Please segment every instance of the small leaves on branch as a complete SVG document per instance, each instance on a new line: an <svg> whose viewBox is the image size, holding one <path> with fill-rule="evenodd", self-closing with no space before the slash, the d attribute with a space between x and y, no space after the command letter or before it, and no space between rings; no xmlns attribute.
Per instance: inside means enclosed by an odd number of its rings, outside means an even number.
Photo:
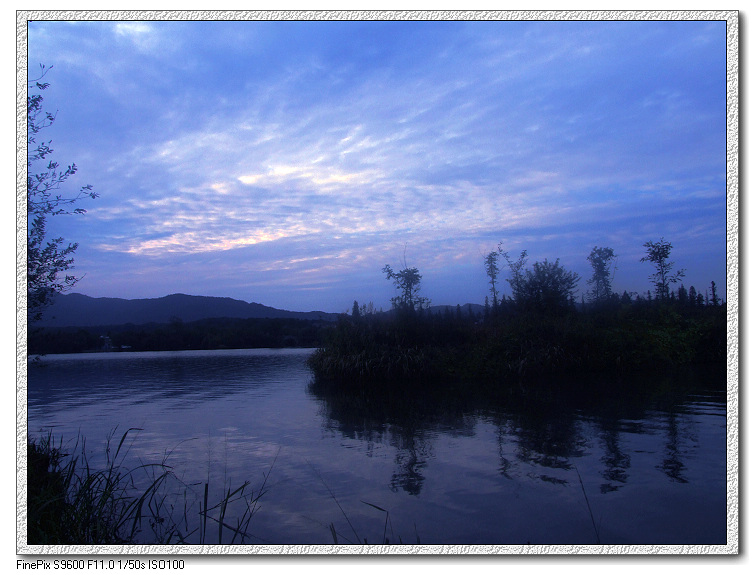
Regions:
<svg viewBox="0 0 755 575"><path fill-rule="evenodd" d="M49 83L40 81L51 68L40 65L41 75L28 83L27 108L27 207L28 226L27 237L27 308L31 322L39 319L44 308L51 303L53 295L72 288L79 279L66 272L73 268L73 254L79 245L71 242L66 246L62 237L47 240L46 235L47 217L68 214L83 214L87 210L73 205L85 197L94 199L98 196L91 185L85 185L76 192L69 195L58 193L62 185L78 171L74 163L63 169L56 161L49 161L41 171L34 173L34 166L41 161L45 161L52 152L51 141L37 141L38 133L54 124L57 115L44 110L41 92L50 87Z"/></svg>

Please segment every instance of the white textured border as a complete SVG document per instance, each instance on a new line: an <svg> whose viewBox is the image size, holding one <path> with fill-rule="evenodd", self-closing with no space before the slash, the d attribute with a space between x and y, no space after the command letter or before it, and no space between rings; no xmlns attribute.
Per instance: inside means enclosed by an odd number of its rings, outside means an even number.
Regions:
<svg viewBox="0 0 755 575"><path fill-rule="evenodd" d="M17 46L16 84L17 122L16 150L17 162L17 195L16 228L17 250L16 291L17 341L16 374L17 512L16 553L24 555L300 555L304 554L329 555L545 555L640 555L739 554L739 304L738 299L739 255L739 11L387 11L333 11L315 10L279 11L81 11L62 11L18 11L16 20ZM71 20L319 20L597 20L715 20L727 22L727 302L728 322L727 357L727 545L651 545L518 546L422 545L354 546L330 545L290 546L35 546L26 544L26 514L27 360L26 265L26 234L27 222L24 182L26 169L25 103L27 64L27 20Z"/></svg>

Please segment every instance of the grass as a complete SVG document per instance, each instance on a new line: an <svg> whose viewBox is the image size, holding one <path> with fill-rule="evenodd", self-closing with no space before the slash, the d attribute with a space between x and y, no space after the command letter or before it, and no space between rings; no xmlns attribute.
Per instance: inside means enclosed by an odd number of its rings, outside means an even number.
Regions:
<svg viewBox="0 0 755 575"><path fill-rule="evenodd" d="M346 543L351 544L362 544L366 545L370 544L367 538L362 538L357 532L343 509L335 498L331 493L332 496L344 516L352 531L356 540L353 540L341 534L341 540L339 540L339 535L333 522L330 523L329 528L334 544ZM385 518L383 531L381 540L381 544L390 545L391 541L388 535L390 528L390 535L395 538L392 524L390 520L390 512L374 504L361 500L360 502L380 512L385 513ZM420 545L420 538L415 525L416 544ZM399 535L397 544L403 545L404 543Z"/></svg>
<svg viewBox="0 0 755 575"><path fill-rule="evenodd" d="M581 487L587 506L590 516L594 532L595 532L597 543L600 544L600 538L597 526L596 525L592 510L581 476L578 469L575 464L574 469L576 470Z"/></svg>
<svg viewBox="0 0 755 575"><path fill-rule="evenodd" d="M86 455L85 442L81 443L80 456L64 453L62 442L56 447L51 434L37 442L28 442L28 543L36 544L113 544L133 541L161 486L170 473L164 465L157 464L158 472L139 495L129 495L129 485L134 483L134 474L153 466L141 466L133 470L124 470L119 464L128 434L136 429L129 429L122 437L112 457L110 438L106 447L107 463L104 470L93 471Z"/></svg>
<svg viewBox="0 0 755 575"><path fill-rule="evenodd" d="M259 502L267 491L266 484L275 462L271 466L261 487L255 492L247 481L237 488L225 487L220 501L214 504L209 501L209 483L204 483L204 497L197 502L190 489L177 478L165 460L159 463L141 464L130 470L123 465L130 444L126 439L139 428L131 428L122 435L113 453L112 436L107 439L105 469L94 470L87 459L85 440L78 441L68 453L60 438L56 444L51 435L27 442L27 543L31 545L61 545L156 543L160 544L211 543L243 543L247 541L250 522L259 509ZM230 510L240 508L241 512L233 519Z"/></svg>
<svg viewBox="0 0 755 575"><path fill-rule="evenodd" d="M309 364L318 379L333 381L346 390L374 387L382 388L391 382L419 387L446 385L462 379L476 387L488 386L517 388L549 376L595 374L624 374L642 371L649 366L673 369L691 364L724 363L726 356L726 309L721 306L708 306L691 311L670 305L628 305L602 310L559 314L513 312L478 321L449 318L436 315L419 315L409 319L389 316L343 317L329 330L322 346L310 357Z"/></svg>

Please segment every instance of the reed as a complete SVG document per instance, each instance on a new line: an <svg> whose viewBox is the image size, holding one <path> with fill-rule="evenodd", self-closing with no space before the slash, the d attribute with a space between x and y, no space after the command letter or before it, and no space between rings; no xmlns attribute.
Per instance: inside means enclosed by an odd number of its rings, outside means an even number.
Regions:
<svg viewBox="0 0 755 575"><path fill-rule="evenodd" d="M62 438L56 443L51 434L27 443L27 543L33 545L53 545L124 544L143 543L176 544L189 543L196 534L201 544L209 543L212 537L207 530L208 520L217 524L217 543L243 543L249 538L248 531L251 520L259 508L259 501L267 491L266 485L272 466L259 490L251 490L249 481L234 489L226 487L218 504L210 505L208 499L209 483L205 483L205 498L199 502L199 522L191 519L196 502L191 500L187 486L177 478L165 460L159 463L141 464L131 469L125 467L124 462L129 446L126 439L140 428L130 428L121 437L115 450L111 449L112 436L108 437L106 447L106 462L103 469L95 470L86 456L86 441L80 437L70 451L64 449ZM229 508L240 505L243 510L234 522L229 515ZM178 505L169 500L177 495L183 497L182 510L176 511Z"/></svg>
<svg viewBox="0 0 755 575"><path fill-rule="evenodd" d="M87 458L84 439L78 451L78 440L73 454L64 453L61 441L57 448L50 434L38 442L28 443L28 537L31 544L103 544L125 543L133 540L140 529L143 518L169 473L168 469L158 463L161 470L139 495L131 495L129 487L134 484L134 473L154 466L143 465L131 470L123 469L120 464L124 455L124 445L129 433L137 429L132 427L123 434L112 457L110 437L106 449L107 460L104 470L93 470Z"/></svg>
<svg viewBox="0 0 755 575"><path fill-rule="evenodd" d="M527 386L547 376L586 373L619 374L642 371L648 366L672 368L698 363L725 362L725 307L713 306L690 313L677 310L671 305L628 305L559 315L511 310L506 314L475 321L430 314L407 318L395 315L351 318L344 316L329 330L321 347L308 360L316 378L333 382L346 389L369 387L383 388L387 382L415 385L421 383L443 384L462 379L474 386Z"/></svg>
<svg viewBox="0 0 755 575"><path fill-rule="evenodd" d="M232 544L237 542L244 543L249 538L248 529L252 518L259 509L259 501L267 492L267 482L277 459L277 453L269 471L264 476L264 481L256 493L250 488L251 483L247 481L232 492L230 487L226 488L224 496L218 503L210 508L208 501L209 483L204 483L204 490L203 505L200 510L202 528L200 532L200 544L207 544L207 520L209 519L217 524L218 532L217 544L223 544L224 532L230 532L231 540L227 543ZM227 515L229 506L237 502L243 502L243 510L240 517L237 517L235 526L229 523L229 519ZM213 516L214 511L217 516Z"/></svg>
<svg viewBox="0 0 755 575"><path fill-rule="evenodd" d="M593 514L587 494L581 476L578 469L576 465L574 467L577 473L578 477L582 490L588 509L590 516L592 524L596 537L597 543L600 544L600 538Z"/></svg>

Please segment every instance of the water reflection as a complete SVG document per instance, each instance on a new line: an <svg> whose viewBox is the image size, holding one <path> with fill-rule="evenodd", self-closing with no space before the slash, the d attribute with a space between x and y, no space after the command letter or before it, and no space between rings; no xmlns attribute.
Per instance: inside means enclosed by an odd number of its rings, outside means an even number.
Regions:
<svg viewBox="0 0 755 575"><path fill-rule="evenodd" d="M46 366L29 367L29 431L52 427L66 438L85 436L94 458L103 451L95 442L114 428L142 427L129 452L138 461L159 461L167 452L180 480L198 490L207 482L219 489L248 480L257 487L275 459L270 491L253 523L254 541L281 544L332 543L331 524L354 540L351 526L372 542L381 539L387 516L377 509L389 510L395 537L430 544L593 544L597 537L586 502L588 497L602 543L697 544L726 542L726 395L715 384L725 384L724 372L620 380L598 379L539 386L530 394L470 393L469 387L426 389L419 393L399 386L382 393L341 392L313 382L302 350L97 355L88 357L45 358Z"/></svg>
<svg viewBox="0 0 755 575"><path fill-rule="evenodd" d="M293 363L290 358L302 356L301 350L246 350L243 354L237 350L209 354L205 352L115 353L74 354L45 356L29 363L30 403L34 404L38 398L44 403L89 401L93 394L105 397L133 396L137 389L141 401L148 402L149 394L156 394L164 398L183 398L192 401L221 397L252 387L263 389L269 384L290 379L292 374L303 373L306 369L303 362Z"/></svg>
<svg viewBox="0 0 755 575"><path fill-rule="evenodd" d="M599 450L597 475L603 480L598 487L602 495L616 492L631 482L633 454L649 454L655 459L655 468L673 482L688 483L686 458L693 456L697 441L694 422L687 415L702 413L695 405L701 405L704 412L725 415L723 388L725 381L722 370L713 368L660 375L650 382L647 376L609 380L592 378L579 385L542 386L533 394L479 396L471 399L452 390L445 392L435 390L421 394L421 400L406 390L390 388L390 392L346 394L322 384L310 384L310 392L322 402L324 427L339 432L347 437L389 444L395 448L394 468L389 487L418 497L422 491L429 460L433 460L434 444L440 434L452 433L474 437L481 421L494 425L498 475L508 480L526 478L554 485L568 485L576 480L575 469L582 459ZM644 450L640 437L663 435L663 451Z"/></svg>
<svg viewBox="0 0 755 575"><path fill-rule="evenodd" d="M622 450L621 429L618 421L606 421L599 432L599 437L604 454L599 460L606 466L601 472L601 476L608 482L600 485L601 493L606 493L617 490L628 481L629 476L628 471L631 465L631 458L629 454Z"/></svg>
<svg viewBox="0 0 755 575"><path fill-rule="evenodd" d="M391 477L390 484L391 490L395 492L400 489L411 495L416 496L420 494L425 478L422 471L427 465L427 460L432 457L432 443L420 434L406 432L393 437L391 443L396 449L394 461L396 468Z"/></svg>

